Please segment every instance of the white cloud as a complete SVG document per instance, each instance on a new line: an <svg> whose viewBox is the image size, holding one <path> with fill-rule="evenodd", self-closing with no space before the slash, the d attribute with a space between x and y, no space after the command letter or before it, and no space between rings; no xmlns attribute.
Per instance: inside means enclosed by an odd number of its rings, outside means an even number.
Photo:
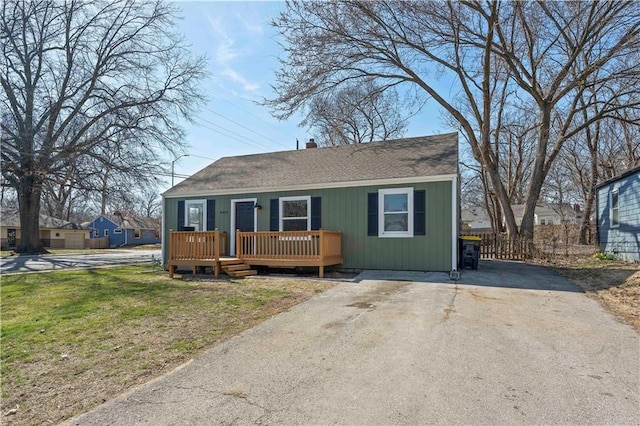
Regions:
<svg viewBox="0 0 640 426"><path fill-rule="evenodd" d="M256 35L263 35L265 31L263 25L254 21L253 19L248 19L244 14L236 12L235 17L242 25L245 30L249 33ZM253 18L253 16L250 17Z"/></svg>
<svg viewBox="0 0 640 426"><path fill-rule="evenodd" d="M246 49L239 48L235 40L225 28L226 19L224 22L220 17L214 17L207 13L206 17L212 37L212 51L215 71L214 72L218 77L222 77L227 79L242 86L243 90L251 92L259 89L261 85L258 83L250 81L241 75L235 68L243 68L235 62L252 55L251 49Z"/></svg>
<svg viewBox="0 0 640 426"><path fill-rule="evenodd" d="M235 42L233 38L224 30L224 25L219 18L214 18L210 15L208 13L206 17L209 24L209 28L213 37L214 46L212 46L214 49L214 59L218 65L225 65L232 61L240 55L240 51L234 48Z"/></svg>
<svg viewBox="0 0 640 426"><path fill-rule="evenodd" d="M255 91L259 89L261 85L257 83L249 81L242 76L231 68L225 68L221 74L231 80L242 85L245 91Z"/></svg>

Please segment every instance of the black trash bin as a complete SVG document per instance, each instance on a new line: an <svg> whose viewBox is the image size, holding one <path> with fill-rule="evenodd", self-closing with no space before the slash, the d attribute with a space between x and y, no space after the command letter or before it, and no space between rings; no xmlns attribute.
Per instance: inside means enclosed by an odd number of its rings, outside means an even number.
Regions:
<svg viewBox="0 0 640 426"><path fill-rule="evenodd" d="M460 269L464 269L469 265L473 270L477 270L479 261L480 254L480 250L481 238L474 236L464 236L460 238Z"/></svg>

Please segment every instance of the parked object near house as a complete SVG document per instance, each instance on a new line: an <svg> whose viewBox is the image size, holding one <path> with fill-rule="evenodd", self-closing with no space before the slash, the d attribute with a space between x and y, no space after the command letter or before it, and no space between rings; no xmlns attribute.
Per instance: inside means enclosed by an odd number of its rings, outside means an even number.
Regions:
<svg viewBox="0 0 640 426"><path fill-rule="evenodd" d="M39 220L39 236L42 243L45 248L84 249L88 247L89 233L88 229L77 224L45 215L40 215ZM9 249L14 248L20 243L21 235L21 230L19 214L16 212L11 212L3 211L0 218L1 240L1 247Z"/></svg>
<svg viewBox="0 0 640 426"><path fill-rule="evenodd" d="M112 248L124 246L129 246L147 244L155 244L160 243L160 221L152 218L142 218L130 212L120 212L116 211L111 215L100 215L90 222L82 224L91 230L91 239L108 237L108 246Z"/></svg>
<svg viewBox="0 0 640 426"><path fill-rule="evenodd" d="M596 187L597 207L597 230L599 244L603 252L613 254L624 260L635 262L640 261L640 165L639 165L618 176L601 183Z"/></svg>
<svg viewBox="0 0 640 426"><path fill-rule="evenodd" d="M178 238L180 231L198 232L218 230L228 235L228 253L251 265L284 266L318 266L321 258L330 264L341 264L343 268L438 271L457 270L458 206L458 149L457 134L448 134L334 147L318 148L308 144L308 149L222 158L180 183L163 194L163 242L168 242L172 230ZM166 265L171 253L168 244L163 244L163 257Z"/></svg>

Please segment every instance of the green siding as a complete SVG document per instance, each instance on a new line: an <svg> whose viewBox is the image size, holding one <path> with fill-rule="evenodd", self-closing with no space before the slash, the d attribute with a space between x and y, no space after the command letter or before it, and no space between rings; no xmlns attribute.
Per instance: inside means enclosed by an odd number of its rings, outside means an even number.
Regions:
<svg viewBox="0 0 640 426"><path fill-rule="evenodd" d="M400 185L376 186L299 191L287 191L256 194L250 193L209 197L194 197L185 199L197 199L212 198L216 199L216 226L222 231L230 232L231 199L257 198L263 209L257 211L259 231L269 230L269 204L271 199L287 196L322 196L322 229L342 231L342 248L345 268L438 271L449 271L451 267L451 238L452 232L451 213L451 181ZM425 189L426 207L426 235L409 238L380 238L376 236L367 236L367 194L381 188L412 187L416 190ZM177 198L165 199L165 231L177 228Z"/></svg>

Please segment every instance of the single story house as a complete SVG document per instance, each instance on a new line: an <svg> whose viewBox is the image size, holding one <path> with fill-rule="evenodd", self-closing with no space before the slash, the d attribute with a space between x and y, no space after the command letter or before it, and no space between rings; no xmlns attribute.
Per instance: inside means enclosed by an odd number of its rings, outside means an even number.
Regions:
<svg viewBox="0 0 640 426"><path fill-rule="evenodd" d="M163 195L163 258L166 264L169 254L169 234L173 231L185 230L194 231L218 230L228 235L227 252L236 256L236 231L248 232L267 231L279 232L324 230L337 232L341 241L341 259L343 268L436 271L449 271L457 269L457 247L459 216L458 137L456 133L332 147L317 148L314 143L307 143L307 149L221 158L167 191ZM312 237L288 237L282 234L279 241Z"/></svg>
<svg viewBox="0 0 640 426"><path fill-rule="evenodd" d="M109 242L108 246L112 248L126 246L160 243L160 221L152 218L142 218L130 212L121 212L117 211L110 215L105 214L100 215L90 222L83 223L83 225L91 230L91 238L102 238L107 237Z"/></svg>
<svg viewBox="0 0 640 426"><path fill-rule="evenodd" d="M582 214L578 205L571 206L570 204L565 204L541 203L536 206L534 213L534 226L556 225L567 224L575 225L580 223L582 219ZM513 204L512 208L517 225L520 226L524 213L525 204Z"/></svg>
<svg viewBox="0 0 640 426"><path fill-rule="evenodd" d="M462 209L461 211L462 229L464 230L487 231L492 229L491 221L487 216L484 210L485 209L474 208L470 209Z"/></svg>
<svg viewBox="0 0 640 426"><path fill-rule="evenodd" d="M640 164L615 177L599 184L596 188L597 220L597 231L599 244L603 252L613 254L622 259L633 262L640 262Z"/></svg>
<svg viewBox="0 0 640 426"><path fill-rule="evenodd" d="M88 247L89 230L77 224L41 214L39 217L39 237L44 247L49 248L82 249ZM21 237L21 229L20 220L18 212L2 212L0 219L0 236L2 248L14 248L20 243Z"/></svg>

